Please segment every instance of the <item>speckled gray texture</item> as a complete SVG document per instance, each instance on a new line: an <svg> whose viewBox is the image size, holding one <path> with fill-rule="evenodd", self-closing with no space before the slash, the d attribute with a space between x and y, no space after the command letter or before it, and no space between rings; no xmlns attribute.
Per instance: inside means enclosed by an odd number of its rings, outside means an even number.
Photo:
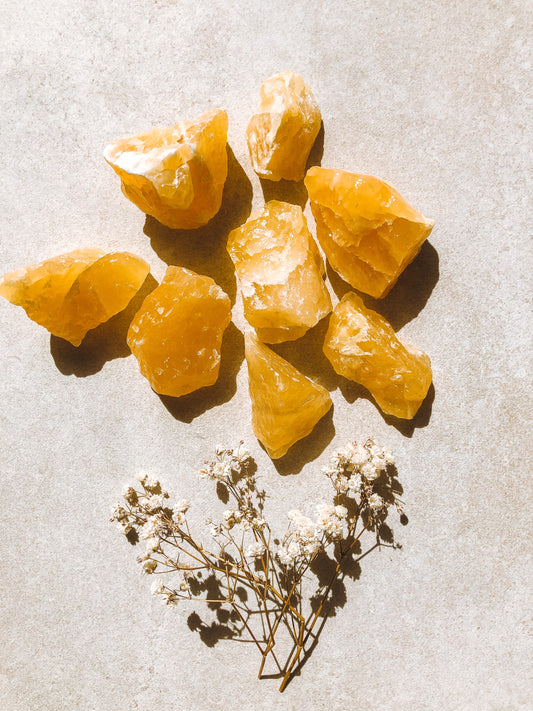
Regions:
<svg viewBox="0 0 533 711"><path fill-rule="evenodd" d="M85 245L133 251L149 261L158 280L169 261L212 274L234 299L236 283L224 249L225 234L263 202L263 189L251 170L243 135L264 78L288 68L301 73L315 92L324 120L322 165L375 174L391 182L414 206L437 222L428 244L379 309L433 360L435 394L411 428L386 422L372 403L332 377L320 355L320 328L302 343L281 349L293 362L331 388L335 411L308 441L276 469L251 434L241 336L235 327L226 349L223 382L212 391L167 408L140 375L124 341L127 313L91 336L78 352L53 338L4 300L0 304L0 398L2 515L0 522L0 707L6 711L127 711L227 709L500 711L531 708L531 554L528 473L531 322L527 299L531 286L531 207L526 189L531 172L528 29L533 17L525 2L378 0L353 1L50 0L2 1L0 216L0 273ZM288 505L307 507L328 490L319 471L336 445L372 434L395 450L410 524L394 527L402 550L377 552L363 560L360 580L346 582L346 601L326 624L313 654L282 696L276 680L256 680L255 649L226 640L208 648L187 626L188 609L167 610L152 598L136 569L135 554L107 520L124 483L141 468L161 474L169 487L192 499L200 519L217 501L194 474L215 443L247 439L270 491L269 509L280 521ZM179 238L146 217L121 195L117 177L101 158L104 144L123 135L193 117L213 105L228 109L233 160L222 214L196 237ZM301 187L264 185L264 194L303 202ZM234 321L243 326L238 299Z"/></svg>

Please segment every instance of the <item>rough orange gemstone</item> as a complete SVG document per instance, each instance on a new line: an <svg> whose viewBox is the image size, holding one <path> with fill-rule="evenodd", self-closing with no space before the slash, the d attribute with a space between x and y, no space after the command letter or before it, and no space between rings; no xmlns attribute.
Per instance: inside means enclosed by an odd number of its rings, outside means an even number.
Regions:
<svg viewBox="0 0 533 711"><path fill-rule="evenodd" d="M145 133L117 140L106 147L104 154L106 160L120 177L123 194L147 214L151 215L163 224L174 229L194 229L206 224L220 209L224 184L227 176L227 153L226 146L228 121L226 111L216 109L207 112L194 121L182 122L173 127L157 128Z"/></svg>
<svg viewBox="0 0 533 711"><path fill-rule="evenodd" d="M394 188L378 178L344 171L313 167L308 171L305 181L317 227L317 237L333 269L345 280L355 288L376 298L384 297L392 287L404 269L417 255L424 241L430 233L434 224L409 205Z"/></svg>
<svg viewBox="0 0 533 711"><path fill-rule="evenodd" d="M316 424L328 411L332 404L328 391L305 376L285 360L259 341L255 334L248 332L245 336L245 354L248 366L249 388L252 405L252 423L254 434L264 446L271 458L275 459L283 456L294 443L311 433Z"/></svg>
<svg viewBox="0 0 533 711"><path fill-rule="evenodd" d="M260 91L261 102L257 113L252 116L246 131L248 146L253 167L259 176L274 181L282 179L298 181L304 178L307 159L320 129L321 121L321 114L312 92L300 76L292 72L285 72L267 79L262 85Z"/></svg>
<svg viewBox="0 0 533 711"><path fill-rule="evenodd" d="M149 272L149 265L137 256L124 252L105 254L101 249L80 249L44 261L38 264L4 275L0 280L0 294L12 303L22 307L30 318L53 334L79 346L86 333L124 309L142 285Z"/></svg>
<svg viewBox="0 0 533 711"><path fill-rule="evenodd" d="M389 323L379 314L365 307L361 298L352 292L344 296L334 309L326 336L323 351L337 373L362 385L370 391L380 408L387 414L406 419L412 419L422 403L432 382L432 372L428 355L411 345L403 343L397 336Z"/></svg>
<svg viewBox="0 0 533 711"><path fill-rule="evenodd" d="M298 338L332 310L331 299L322 277L324 273L324 264L317 247L308 229L306 221L300 206L271 200L260 210L252 214L245 224L230 233L227 248L235 265L243 300L245 318L256 329L260 339L265 342L277 343Z"/></svg>
<svg viewBox="0 0 533 711"><path fill-rule="evenodd" d="M156 393L178 397L215 383L219 372L222 336L231 319L230 299L220 287L209 277L199 275L184 268L169 266L161 283L148 295L133 320L128 331L127 342L139 362L141 372L148 380Z"/></svg>

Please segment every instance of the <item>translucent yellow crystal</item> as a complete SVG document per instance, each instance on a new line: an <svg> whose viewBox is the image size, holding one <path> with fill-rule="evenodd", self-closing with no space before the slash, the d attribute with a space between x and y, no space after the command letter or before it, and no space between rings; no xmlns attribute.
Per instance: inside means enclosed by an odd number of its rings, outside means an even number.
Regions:
<svg viewBox="0 0 533 711"><path fill-rule="evenodd" d="M220 209L224 184L227 176L227 152L226 147L228 119L225 111L217 109L206 112L195 121L182 122L173 127L154 129L146 133L120 139L108 145L104 152L105 159L120 177L122 190L125 196L147 214L151 215L163 224L175 229L194 229L206 224Z"/></svg>
<svg viewBox="0 0 533 711"><path fill-rule="evenodd" d="M317 227L317 237L333 269L345 280L355 288L376 298L384 297L392 287L405 267L416 257L424 241L430 233L434 224L409 205L394 188L378 178L344 171L312 167L307 173L305 181Z"/></svg>
<svg viewBox="0 0 533 711"><path fill-rule="evenodd" d="M248 321L257 331L259 337L263 342L276 343L299 338L310 328L331 311L331 300L323 279L324 264L308 228L303 212L299 206L271 200L260 210L252 214L246 223L229 234L227 249L235 265L244 304L244 313Z"/></svg>
<svg viewBox="0 0 533 711"><path fill-rule="evenodd" d="M184 268L169 266L159 286L147 296L132 322L128 331L127 342L139 362L141 372L148 380L156 393L178 397L215 383L218 377L222 336L231 319L230 299L211 278L199 275Z"/></svg>
<svg viewBox="0 0 533 711"><path fill-rule="evenodd" d="M4 275L0 280L0 294L12 303L22 307L30 318L53 334L79 346L86 333L124 309L142 285L149 272L149 265L137 256L124 252L105 254L101 249L80 249L44 261L38 264Z"/></svg>
<svg viewBox="0 0 533 711"><path fill-rule="evenodd" d="M337 373L360 384L369 390L384 413L406 419L412 419L425 398L432 381L430 360L427 354L411 345L402 342L396 335L390 324L379 314L365 307L361 298L352 292L344 296L334 309L324 343L323 351Z"/></svg>
<svg viewBox="0 0 533 711"><path fill-rule="evenodd" d="M285 72L267 79L262 85L260 91L261 102L257 113L252 116L246 131L248 146L254 170L262 177L275 181L282 179L298 181L304 178L307 159L320 129L321 121L321 114L312 92L300 76L292 72Z"/></svg>
<svg viewBox="0 0 533 711"><path fill-rule="evenodd" d="M328 391L305 376L285 360L259 341L255 334L248 332L245 336L245 354L248 366L249 388L252 405L252 423L254 434L264 446L272 459L282 457L294 443L311 433L317 422L326 414L332 404Z"/></svg>

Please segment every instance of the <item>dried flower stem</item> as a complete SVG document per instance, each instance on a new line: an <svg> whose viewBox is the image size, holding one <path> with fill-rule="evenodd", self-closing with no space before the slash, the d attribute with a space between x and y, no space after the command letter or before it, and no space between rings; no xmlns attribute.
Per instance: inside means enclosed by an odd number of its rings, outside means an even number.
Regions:
<svg viewBox="0 0 533 711"><path fill-rule="evenodd" d="M228 631L233 634L246 633L261 654L258 676L262 677L267 659L271 655L282 679L279 691L284 689L291 678L319 617L323 616L326 603L347 559L365 531L375 531L379 542L380 528L392 503L402 511L393 486L394 469L390 455L369 439L363 446L352 444L333 455L330 466L323 471L334 486L333 504L317 504L315 521L295 509L288 512L289 526L277 547L273 547L271 528L262 516L265 493L257 488L250 455L241 445L236 449L217 448L216 459L201 470L200 477L215 481L236 506L224 512L224 522L217 524L207 520L216 549L211 550L193 536L186 516L190 503L182 499L170 505L169 496L158 481L145 475L139 477L141 490L129 486L124 493L124 503L114 507L112 518L132 541L143 538L148 549L138 560L144 573L150 575L164 575L169 584L156 583L152 590L170 605L185 600L197 600L212 608L227 604L233 616ZM304 581L317 557L337 542L339 551L336 566L327 586L319 594L316 608L304 615ZM282 624L293 644L282 668L273 650ZM246 601L246 589L251 593L256 608L253 612ZM256 612L259 616L260 628L255 630L252 615Z"/></svg>
<svg viewBox="0 0 533 711"><path fill-rule="evenodd" d="M334 572L321 598L318 608L315 613L310 615L301 628L305 632L305 636L296 647L294 655L288 658L288 666L281 684L279 690L283 691L297 662L301 652L310 636L315 625L318 619L322 613L323 607L330 593L332 588L340 573L344 561L364 532L369 528L365 525L358 535L351 542L348 548L342 552Z"/></svg>

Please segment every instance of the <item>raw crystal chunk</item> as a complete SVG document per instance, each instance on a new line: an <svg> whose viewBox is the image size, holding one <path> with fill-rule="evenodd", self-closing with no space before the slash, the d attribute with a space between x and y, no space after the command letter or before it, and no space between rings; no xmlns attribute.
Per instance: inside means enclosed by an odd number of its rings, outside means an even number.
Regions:
<svg viewBox="0 0 533 711"><path fill-rule="evenodd" d="M66 339L74 345L79 346L86 333L124 309L142 285L149 272L149 265L137 256L124 252L105 254L101 249L80 249L44 261L38 264L4 275L0 280L0 294L13 304L21 306L30 318L56 336Z"/></svg>
<svg viewBox="0 0 533 711"><path fill-rule="evenodd" d="M161 284L148 295L131 323L128 333L127 342L139 362L141 371L155 391L160 394L178 397L215 383L218 377L222 336L231 319L230 299L220 287L209 277L199 275L184 268L171 266L167 270Z"/></svg>
<svg viewBox="0 0 533 711"><path fill-rule="evenodd" d="M252 116L246 132L253 169L262 177L274 181L282 179L298 181L304 178L307 159L320 129L321 121L321 114L312 92L300 76L292 72L285 72L267 79L262 85L260 90L261 102L257 113Z"/></svg>
<svg viewBox="0 0 533 711"><path fill-rule="evenodd" d="M144 212L154 217L163 224L175 229L194 229L206 224L218 211L221 205L223 189L227 174L227 155L226 146L228 121L226 111L217 109L206 112L195 121L182 122L173 127L153 129L149 132L118 140L108 145L104 152L104 157L121 179L123 194Z"/></svg>
<svg viewBox="0 0 533 711"><path fill-rule="evenodd" d="M361 298L352 292L344 296L334 309L324 343L324 352L337 373L362 385L370 391L380 408L387 414L406 419L412 419L425 398L432 381L430 359L426 354L413 346L402 342L396 335L390 324L379 314L365 307Z"/></svg>
<svg viewBox="0 0 533 711"><path fill-rule="evenodd" d="M384 297L392 287L405 267L416 257L424 241L431 232L434 222L427 219L408 204L393 187L375 177L336 170L313 167L308 171L305 181L317 227L317 237L333 269L345 280L355 288L376 298Z"/></svg>
<svg viewBox="0 0 533 711"><path fill-rule="evenodd" d="M324 273L324 264L308 228L300 206L270 200L263 209L252 214L246 223L229 234L228 251L235 265L244 304L244 313L248 321L257 331L259 337L263 342L276 343L299 338L310 328L331 311L331 299L322 277Z"/></svg>
<svg viewBox="0 0 533 711"><path fill-rule="evenodd" d="M252 423L254 434L264 446L272 459L281 458L293 444L308 435L330 408L332 404L328 391L305 376L285 360L259 341L255 334L248 332L245 336L245 352L248 368L250 393L252 405Z"/></svg>

